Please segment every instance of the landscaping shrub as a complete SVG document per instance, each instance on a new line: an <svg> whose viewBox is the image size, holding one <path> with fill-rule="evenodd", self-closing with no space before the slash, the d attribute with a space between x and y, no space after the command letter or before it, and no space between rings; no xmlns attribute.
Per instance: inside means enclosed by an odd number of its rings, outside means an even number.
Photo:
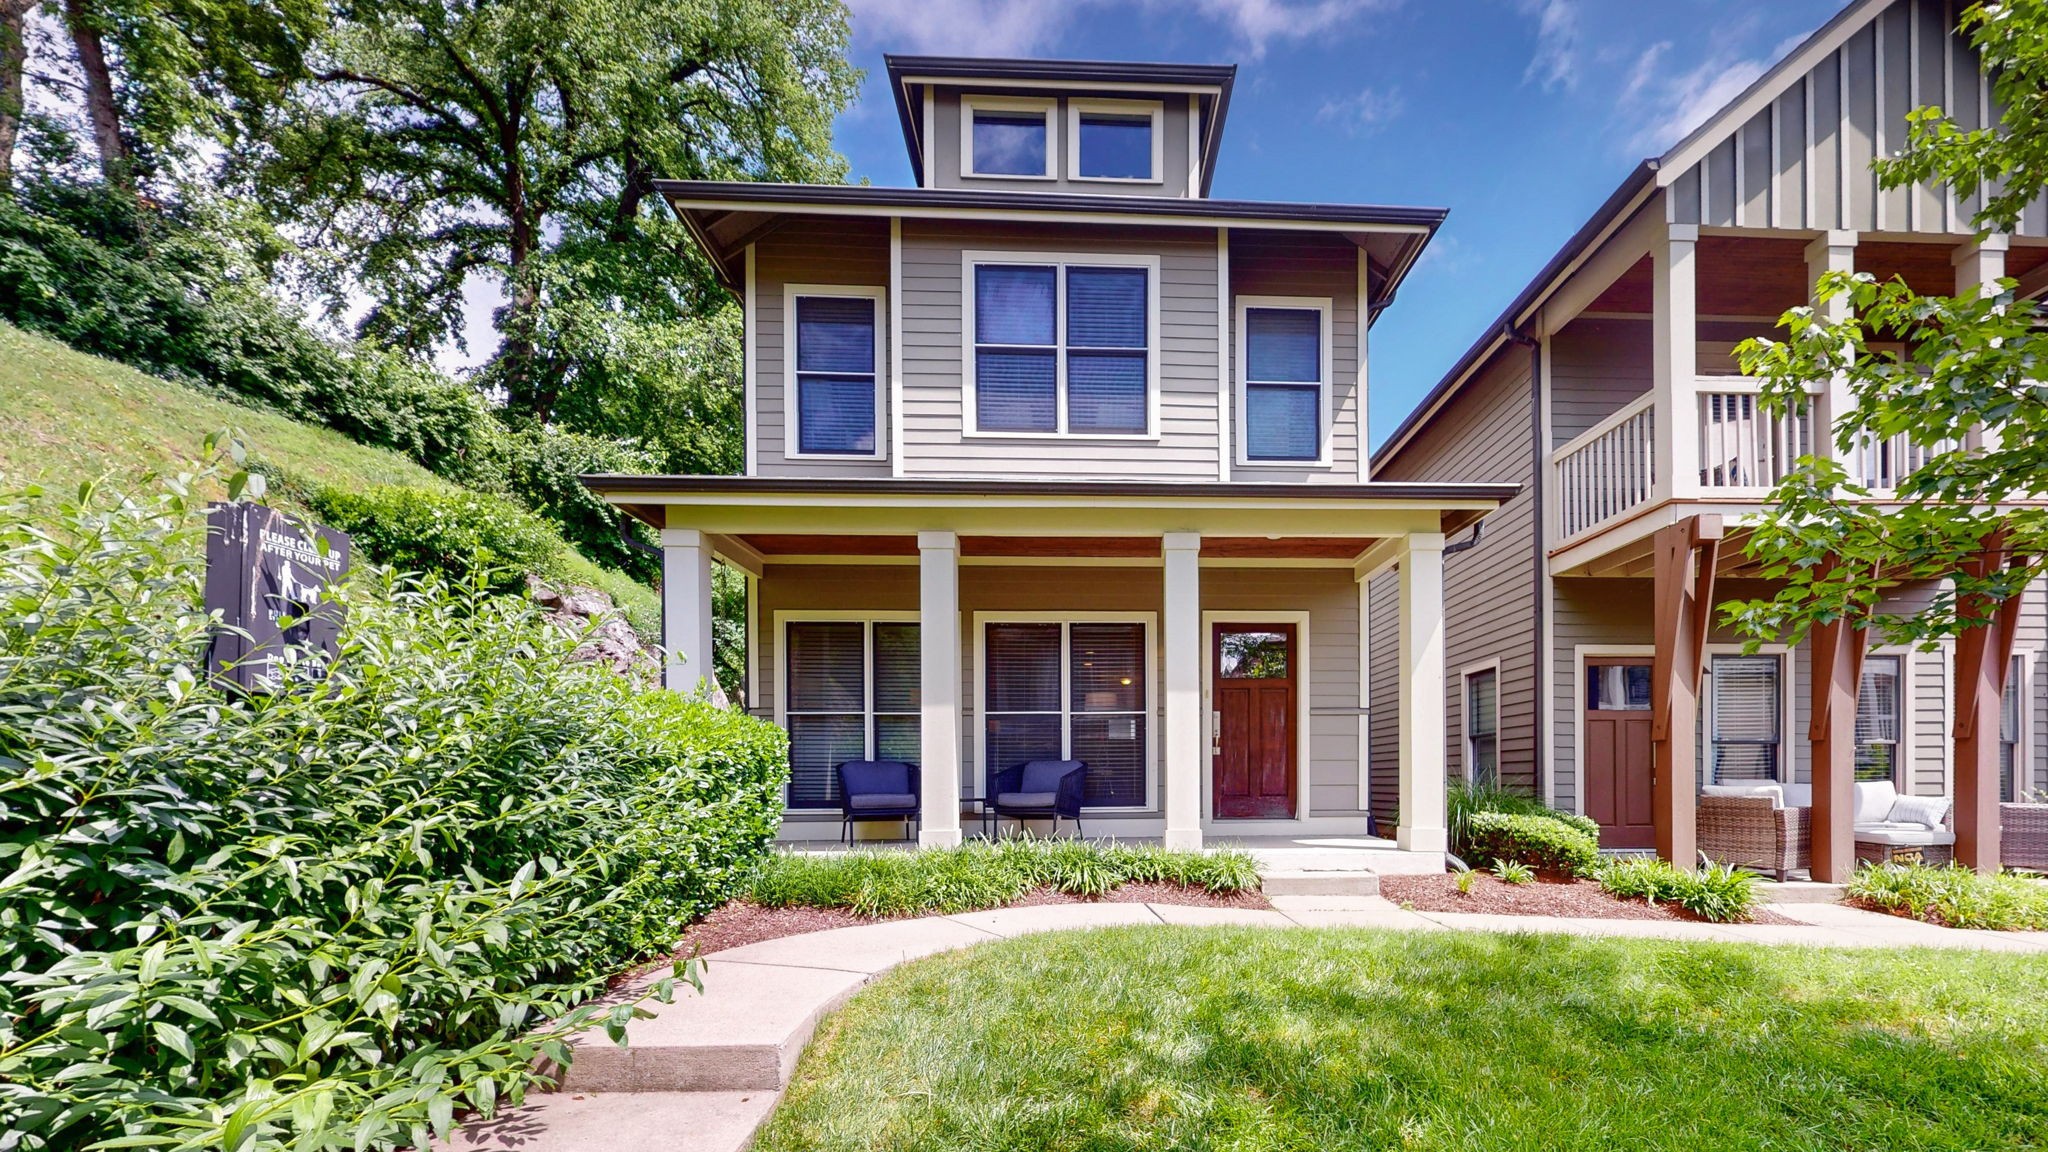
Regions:
<svg viewBox="0 0 2048 1152"><path fill-rule="evenodd" d="M157 500L126 501L91 493L35 524L24 501L0 510L0 847L0 1145L26 1149L148 1146L238 1149L425 1146L459 1108L489 1112L536 1081L535 1058L567 1059L561 1037L598 1019L619 1026L634 1008L587 1002L624 963L667 949L684 923L733 894L773 838L786 770L786 742L772 726L634 684L569 656L575 644L524 599L362 571L339 591L346 616L332 670L277 695L229 694L206 676L199 517L174 481Z"/></svg>
<svg viewBox="0 0 2048 1152"><path fill-rule="evenodd" d="M1889 864L1862 868L1846 887L1846 896L1884 910L1953 927L2001 930L2048 930L2048 885L2008 873L1985 877L1965 867Z"/></svg>
<svg viewBox="0 0 2048 1152"><path fill-rule="evenodd" d="M404 570L439 573L463 584L477 579L503 592L523 585L527 572L549 577L561 575L565 560L562 541L544 521L502 499L474 492L442 492L388 484L356 491L317 486L307 494L307 504L326 524L350 533L356 546L371 560Z"/></svg>
<svg viewBox="0 0 2048 1152"><path fill-rule="evenodd" d="M1589 875L1600 860L1596 837L1574 824L1548 816L1490 811L1473 812L1466 821L1466 852L1462 854L1474 866L1487 866L1503 860L1525 864L1540 871L1573 876Z"/></svg>
<svg viewBox="0 0 2048 1152"><path fill-rule="evenodd" d="M1446 788L1446 824L1451 852L1463 858L1474 854L1469 829L1471 817L1478 812L1489 812L1544 817L1565 823L1598 840L1598 824L1588 817L1554 810L1533 798L1505 790L1495 785L1476 785L1460 780L1452 780Z"/></svg>
<svg viewBox="0 0 2048 1152"><path fill-rule="evenodd" d="M1660 859L1646 857L1612 859L1601 863L1593 876L1606 890L1620 897L1642 899L1651 904L1671 902L1709 921L1749 920L1757 899L1754 875L1736 868L1718 864L1705 864L1697 871L1686 871Z"/></svg>

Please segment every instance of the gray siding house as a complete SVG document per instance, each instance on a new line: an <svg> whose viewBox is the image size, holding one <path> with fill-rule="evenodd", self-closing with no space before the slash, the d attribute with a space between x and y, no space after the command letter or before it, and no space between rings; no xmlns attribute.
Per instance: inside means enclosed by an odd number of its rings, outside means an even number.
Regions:
<svg viewBox="0 0 2048 1152"><path fill-rule="evenodd" d="M658 186L744 307L747 462L744 476L596 476L589 486L661 531L669 684L691 690L710 672L710 564L730 563L748 576L748 707L786 727L793 743L786 839L839 836L838 763L882 758L919 766L922 841L955 844L989 797L994 774L1027 760L1085 761L1085 830L1197 847L1208 837L1371 835L1382 811L1389 859L1439 867L1443 829L1442 544L1518 491L1515 483L1383 482L1371 474L1365 425L1369 332L1444 216L1433 209L1231 201L1210 197L1235 70L1227 67L891 56L887 66L917 186L894 188L668 181ZM1396 601L1370 633L1363 618L1367 582L1385 572ZM1367 746L1387 743L1381 780L1368 779ZM1378 697L1366 697L1369 660L1390 671Z"/></svg>
<svg viewBox="0 0 2048 1152"><path fill-rule="evenodd" d="M1847 397L1822 391L1804 416L1767 415L1731 355L1738 340L1771 333L1784 310L1807 303L1819 272L1844 268L1904 278L1921 292L1963 292L2011 275L2029 296L2048 286L2048 205L2034 205L2015 234L1977 239L1969 223L1975 202L1940 186L1880 190L1868 165L1906 140L1906 113L1925 104L1953 109L1966 126L1992 122L1989 88L1967 41L1953 33L1956 6L1933 0L1856 0L1676 147L1638 167L1524 289L1378 451L1370 467L1379 481L1514 484L1518 492L1484 522L1469 550L1453 540L1445 569L1447 763L1453 777L1502 782L1599 821L1605 845L1693 859L1696 790L1770 780L1821 796L1849 780L1890 780L1901 793L1957 797L1959 856L1973 849L1964 827L1979 769L1957 761L1958 652L1872 649L1846 687L1855 693L1854 741L1821 761L1811 720L1830 678L1815 675L1813 644L1743 654L1739 637L1716 624L1692 636L1692 599L1715 603L1769 593L1742 552L1743 527L1799 454L1837 453L1827 429ZM1983 784L2007 799L2048 784L2047 596L2028 588L2011 631L1994 776ZM1879 498L1917 461L1904 438L1861 445L1841 463ZM1374 578L1367 613L1370 628L1390 627L1399 600L1395 573ZM1374 651L1369 692L1377 711L1401 669ZM1384 803L1385 736L1375 734L1373 804ZM1933 589L1904 588L1891 608L1906 609ZM1996 819L1974 836L1996 856ZM1839 866L1816 847L1816 873Z"/></svg>

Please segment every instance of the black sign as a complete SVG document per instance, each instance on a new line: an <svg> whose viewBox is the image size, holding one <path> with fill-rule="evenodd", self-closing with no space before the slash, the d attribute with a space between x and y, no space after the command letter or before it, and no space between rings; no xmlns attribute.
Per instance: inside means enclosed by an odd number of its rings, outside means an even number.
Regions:
<svg viewBox="0 0 2048 1152"><path fill-rule="evenodd" d="M324 590L348 571L351 539L343 532L300 522L276 510L251 502L210 504L205 597L207 609L219 613L223 625L213 642L211 664L215 674L248 690L273 691L284 684L294 664L313 670L324 668L336 651L340 624L339 606L325 600Z"/></svg>

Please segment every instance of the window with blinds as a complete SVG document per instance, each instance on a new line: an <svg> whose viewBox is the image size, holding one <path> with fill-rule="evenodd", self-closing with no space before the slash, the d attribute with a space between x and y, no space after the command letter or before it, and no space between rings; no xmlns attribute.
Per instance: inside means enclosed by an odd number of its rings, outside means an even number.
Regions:
<svg viewBox="0 0 2048 1152"><path fill-rule="evenodd" d="M1855 732L1855 779L1862 781L1889 781L1903 789L1905 783L1900 772L1899 751L1903 719L1902 658L1896 655L1866 656L1859 684Z"/></svg>
<svg viewBox="0 0 2048 1152"><path fill-rule="evenodd" d="M1313 462L1321 456L1323 438L1325 350L1323 346L1325 312L1322 308L1249 306L1244 309L1244 453L1250 462Z"/></svg>
<svg viewBox="0 0 2048 1152"><path fill-rule="evenodd" d="M1090 807L1142 807L1147 800L1147 626L1141 621L1039 622L988 622L984 629L984 776L1033 759L1077 759L1089 765L1085 802Z"/></svg>
<svg viewBox="0 0 2048 1152"><path fill-rule="evenodd" d="M973 371L975 432L1143 435L1150 430L1150 267L988 263L974 265Z"/></svg>
<svg viewBox="0 0 2048 1152"><path fill-rule="evenodd" d="M1710 663L1711 716L1705 728L1709 747L1708 778L1714 784L1780 780L1782 729L1781 662L1778 656L1716 655Z"/></svg>
<svg viewBox="0 0 2048 1152"><path fill-rule="evenodd" d="M1468 674L1466 678L1465 721L1466 733L1467 781L1475 786L1492 787L1498 784L1498 708L1496 671L1489 669Z"/></svg>
<svg viewBox="0 0 2048 1152"><path fill-rule="evenodd" d="M920 757L920 668L918 627L914 622L836 621L788 621L784 634L785 699L783 716L790 741L791 777L788 808L836 808L840 801L835 767L847 760L888 759L917 763Z"/></svg>
<svg viewBox="0 0 2048 1152"><path fill-rule="evenodd" d="M877 329L878 300L868 296L799 295L794 299L795 386L795 444L800 454L871 456L877 454L877 383L879 376Z"/></svg>
<svg viewBox="0 0 2048 1152"><path fill-rule="evenodd" d="M2022 683L2025 666L2023 657L2013 656L2000 708L1999 779L1999 796L2006 801L2017 801L2020 736L2023 729L2022 716Z"/></svg>

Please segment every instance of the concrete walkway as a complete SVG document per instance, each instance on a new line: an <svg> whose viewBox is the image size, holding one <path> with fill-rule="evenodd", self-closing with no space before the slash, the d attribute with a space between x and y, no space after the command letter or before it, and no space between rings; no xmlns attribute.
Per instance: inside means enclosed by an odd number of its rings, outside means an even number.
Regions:
<svg viewBox="0 0 2048 1152"><path fill-rule="evenodd" d="M656 1015L629 1025L629 1046L620 1049L595 1028L572 1042L577 1055L560 1091L534 1098L526 1106L465 1128L450 1149L513 1152L699 1152L744 1150L772 1109L819 1022L868 982L900 963L984 942L1043 931L1131 925L1361 927L1416 931L1472 930L1853 948L1902 947L2048 953L2048 935L1947 929L1833 904L1771 904L1795 924L1743 925L1414 912L1376 896L1275 895L1272 910L1236 910L1153 904L1071 904L1005 909L858 926L767 941L716 953L704 961L704 995L682 988L675 1003L649 1006Z"/></svg>

